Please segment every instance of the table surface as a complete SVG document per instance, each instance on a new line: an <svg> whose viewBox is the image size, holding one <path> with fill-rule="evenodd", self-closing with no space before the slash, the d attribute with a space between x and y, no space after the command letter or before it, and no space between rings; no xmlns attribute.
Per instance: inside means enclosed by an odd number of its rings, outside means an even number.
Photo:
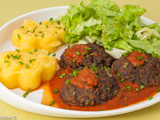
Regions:
<svg viewBox="0 0 160 120"><path fill-rule="evenodd" d="M57 6L62 6L76 3L80 3L81 0L24 0L26 1L20 0L0 0L1 1L0 6L0 27L4 25L7 22L16 17L26 13L40 9ZM115 116L99 118L92 118L96 120L98 120L96 119L103 120L152 120L160 120L160 103L159 103L144 109L129 113ZM36 120L34 119L41 120L59 120L70 119L68 118L62 118L45 116L27 112L13 107L9 105L8 105L2 101L0 101L0 120L1 120L1 117L7 116L12 117L17 116L17 120ZM130 4L139 5L139 6L144 8L148 10L147 11L143 16L144 16L157 22L160 23L160 15L158 12L160 9L159 4L160 6L160 0L112 0L113 1L119 5L121 7L123 6L121 5ZM90 0L84 0L86 4L90 4Z"/></svg>

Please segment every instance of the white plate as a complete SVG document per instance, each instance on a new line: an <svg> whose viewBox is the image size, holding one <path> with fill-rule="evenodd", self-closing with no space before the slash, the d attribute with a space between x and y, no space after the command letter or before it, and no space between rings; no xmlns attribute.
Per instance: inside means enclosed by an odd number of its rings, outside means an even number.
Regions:
<svg viewBox="0 0 160 120"><path fill-rule="evenodd" d="M151 100L147 100L138 104L137 104L123 108L112 110L105 111L89 112L78 111L68 110L61 109L48 106L47 106L40 104L41 99L43 90L38 90L29 94L26 99L22 97L24 92L20 89L8 90L4 85L0 83L0 99L6 103L17 108L30 112L36 113L39 114L51 116L66 117L83 118L96 117L109 116L121 114L126 113L144 108L152 105L159 102L160 100L160 94L158 94ZM20 27L25 19L29 19L34 20L38 22L45 20L49 20L50 17L55 18L59 15L61 15L65 14L68 7L69 6L64 6L60 7L56 7L44 9L28 13L18 17L10 21L0 28L0 53L4 51L10 50L14 50L15 48L12 44L11 39L12 31L16 28ZM146 18L142 17L143 22L147 24L155 23L153 21ZM64 49L66 47L62 46L57 51L57 57L59 57Z"/></svg>

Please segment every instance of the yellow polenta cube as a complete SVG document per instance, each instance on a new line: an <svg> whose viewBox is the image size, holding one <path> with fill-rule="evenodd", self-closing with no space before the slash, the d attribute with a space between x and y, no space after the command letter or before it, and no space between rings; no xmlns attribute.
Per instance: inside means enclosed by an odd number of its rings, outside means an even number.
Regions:
<svg viewBox="0 0 160 120"><path fill-rule="evenodd" d="M57 58L54 57L47 51L43 49L44 50L37 49L33 51L30 51L28 52L16 49L15 51L9 50L11 51L4 52L0 54L0 82L10 89L19 87L25 90L30 89L32 90L37 88L38 87L39 87L42 82L50 81L54 75L57 70L58 62Z"/></svg>
<svg viewBox="0 0 160 120"><path fill-rule="evenodd" d="M56 48L64 43L65 32L64 31L64 26L56 22L44 21L39 24L37 22L30 20L26 21L26 19L23 24L20 28L14 30L12 36L12 42L16 47L20 47L23 50L27 50L27 51L35 49L46 49L48 52L53 53L56 49Z"/></svg>

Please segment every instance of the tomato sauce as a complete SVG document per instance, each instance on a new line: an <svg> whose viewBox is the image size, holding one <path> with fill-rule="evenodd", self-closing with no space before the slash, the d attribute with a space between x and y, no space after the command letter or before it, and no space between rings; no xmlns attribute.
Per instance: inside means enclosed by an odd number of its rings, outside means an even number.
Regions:
<svg viewBox="0 0 160 120"><path fill-rule="evenodd" d="M149 87L144 88L140 88L142 87L137 84L133 83L132 83L128 81L120 82L120 81L117 76L111 68L111 71L112 75L115 77L118 82L119 86L120 86L119 91L115 97L111 100L110 100L105 103L100 105L90 106L80 106L70 105L66 103L63 102L59 96L59 95L58 91L57 93L53 92L55 88L56 89L60 90L65 84L66 76L65 76L62 78L60 78L61 74L66 73L67 76L70 73L72 73L72 70L70 69L65 69L67 70L59 69L56 74L53 78L50 83L50 89L52 93L53 97L54 101L55 99L55 103L59 108L66 109L82 111L95 111L106 110L110 110L124 107L128 106L141 102L145 100L147 100L147 98L152 96L156 94L157 92L158 87L153 87L147 88Z"/></svg>
<svg viewBox="0 0 160 120"><path fill-rule="evenodd" d="M82 89L91 89L95 86L97 85L97 80L95 72L89 69L84 69L80 71L79 71L76 77L75 77L70 80L70 84L74 84L73 85L78 87Z"/></svg>
<svg viewBox="0 0 160 120"><path fill-rule="evenodd" d="M84 62L82 61L89 52L89 49L88 51L86 47L88 46L84 45L75 45L70 48L66 50L66 55L65 53L66 58L72 61L76 60L75 61L76 63L80 63Z"/></svg>
<svg viewBox="0 0 160 120"><path fill-rule="evenodd" d="M143 65L145 62L145 60L148 60L148 58L143 52L133 51L135 52L130 52L128 56L126 57L125 57L134 67L138 67Z"/></svg>

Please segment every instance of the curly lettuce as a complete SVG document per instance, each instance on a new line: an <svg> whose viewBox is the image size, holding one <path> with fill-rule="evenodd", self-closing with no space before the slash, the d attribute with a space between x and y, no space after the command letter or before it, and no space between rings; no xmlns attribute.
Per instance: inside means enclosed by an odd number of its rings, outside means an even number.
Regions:
<svg viewBox="0 0 160 120"><path fill-rule="evenodd" d="M87 6L83 1L79 4L70 5L70 6L66 15L61 18L61 22L66 26L65 32L66 31L65 43L91 43L95 42L98 44L103 46L106 50L107 51L112 51L114 48L126 51L133 51L138 49L136 48L138 48L148 53L150 53L160 57L160 49L159 43L160 37L160 27L159 25L155 23L150 25L146 25L142 22L140 18L146 11L145 9L138 6L132 5L124 5L120 11L120 8L115 3L109 0L91 0L91 3ZM115 53L113 52L109 52L113 54Z"/></svg>

